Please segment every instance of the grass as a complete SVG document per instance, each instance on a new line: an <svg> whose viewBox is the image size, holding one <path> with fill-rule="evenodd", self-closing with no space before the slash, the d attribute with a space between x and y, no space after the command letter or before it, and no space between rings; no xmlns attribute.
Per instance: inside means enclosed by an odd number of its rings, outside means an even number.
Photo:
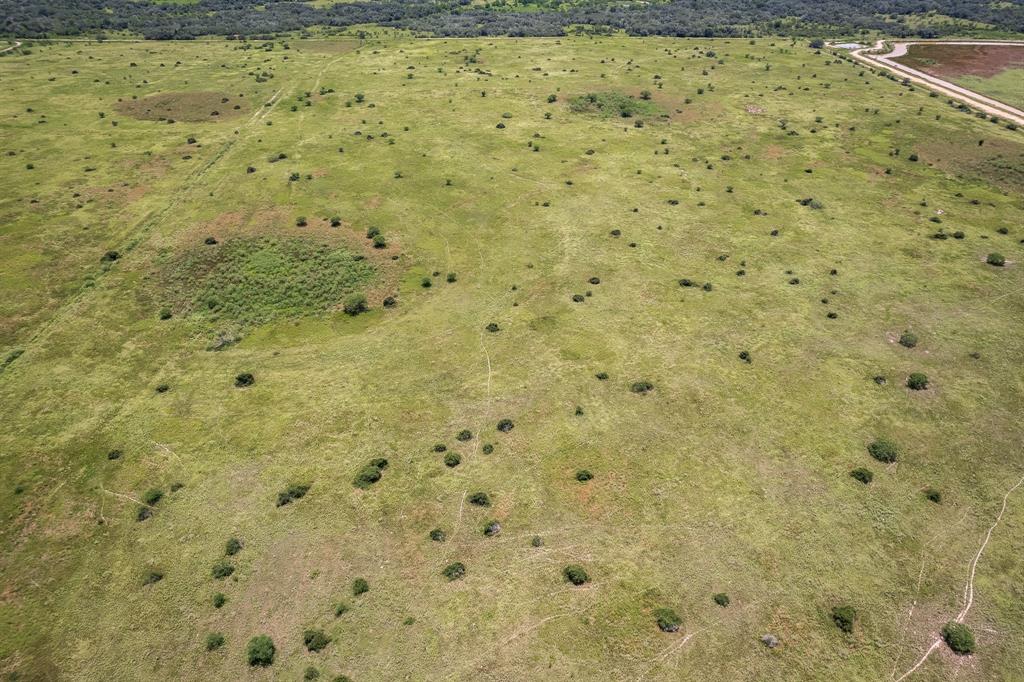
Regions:
<svg viewBox="0 0 1024 682"><path fill-rule="evenodd" d="M4 671L29 679L298 679L312 662L326 679L474 677L509 679L819 679L823 669L845 679L882 679L910 667L958 610L969 564L1024 463L1020 450L1022 320L1022 134L957 111L943 101L786 40L563 39L393 40L350 50L238 50L239 42L34 44L32 54L5 58L1 112L0 359L22 350L0 373L0 512ZM1024 624L1012 586L1024 579L1018 556L1024 501L1018 489L978 563L974 603L966 619L978 644L967 667L933 653L919 679L1014 679L1024 658ZM117 98L192 91L244 94L244 108L230 120L165 123L118 114ZM572 98L598 92L637 96L646 89L660 112L625 118L570 111ZM262 634L274 642L271 670L250 672L246 644ZM245 540L226 580L211 575L231 535ZM865 448L880 437L899 445L896 463L877 463ZM380 481L358 488L353 478L376 457L390 462ZM685 624L685 634L659 631L653 611L670 606ZM837 603L856 609L856 628L845 636L829 618ZM165 490L150 519L134 521L142 493ZM365 292L369 311L352 317L340 309L347 293ZM301 637L320 629L332 642L312 659ZM213 314L196 305L211 293L238 307ZM570 564L582 566L591 580L575 588L561 574ZM430 447L440 441L461 458L452 469ZM218 334L238 328L240 339L211 352ZM928 375L927 391L905 388L912 371ZM459 581L441 575L456 560L470 568ZM932 240L940 210L943 228L965 239ZM388 238L381 251L364 235L374 225ZM222 651L204 651L210 632L224 635ZM874 470L870 486L849 478L863 466ZM916 348L898 345L904 329L918 334ZM584 466L598 475L582 486L573 475ZM203 260L236 247L240 260ZM758 640L768 632L782 643L769 652ZM233 386L240 372L257 380L243 391ZM469 503L475 491L487 491L489 508ZM925 499L926 486L942 491L942 505ZM1005 267L985 265L992 251L1005 255ZM493 518L502 532L487 538L481 530ZM353 597L357 577L371 589Z"/></svg>

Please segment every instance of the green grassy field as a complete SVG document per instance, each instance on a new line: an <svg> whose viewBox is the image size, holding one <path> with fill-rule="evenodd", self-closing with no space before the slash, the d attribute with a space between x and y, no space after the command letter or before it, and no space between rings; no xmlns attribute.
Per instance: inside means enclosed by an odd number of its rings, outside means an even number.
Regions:
<svg viewBox="0 0 1024 682"><path fill-rule="evenodd" d="M958 84L1019 108L1024 107L1024 69L1007 69L991 77L961 76L954 80Z"/></svg>
<svg viewBox="0 0 1024 682"><path fill-rule="evenodd" d="M52 43L0 61L0 363L0 515L0 672L27 680L302 679L311 666L326 680L563 679L879 680L899 678L963 608L971 564L1024 466L1022 215L1024 133L958 111L940 99L788 40L563 39L299 41L241 50L241 43ZM1024 486L1014 492L977 565L967 623L978 640L975 655L958 658L943 644L909 680L1006 680L1024 677ZM245 644L265 633L277 648L272 667L249 667ZM898 444L897 462L876 462L866 449L878 437ZM378 482L355 486L355 477L375 457L389 460ZM852 634L839 631L830 613L842 604L857 611ZM683 619L677 633L658 630L655 610L670 607ZM314 653L303 644L305 630L320 629L333 641ZM566 565L582 565L591 581L575 587L562 576ZM341 302L362 292L369 311L348 316ZM308 484L306 495L279 506L279 493ZM926 391L905 387L911 372L928 374ZM450 582L441 570L462 561L466 575ZM857 467L874 472L867 486L849 475ZM918 336L913 349L896 343L905 330ZM223 646L207 652L208 634L223 634ZM637 111L627 119L593 101ZM470 503L474 492L487 492L489 508ZM243 546L225 558L230 537Z"/></svg>

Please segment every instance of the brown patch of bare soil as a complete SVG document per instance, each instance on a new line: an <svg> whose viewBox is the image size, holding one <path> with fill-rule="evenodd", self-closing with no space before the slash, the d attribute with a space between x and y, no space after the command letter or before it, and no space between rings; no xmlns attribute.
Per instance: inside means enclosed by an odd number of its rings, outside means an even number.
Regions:
<svg viewBox="0 0 1024 682"><path fill-rule="evenodd" d="M947 78L968 75L990 77L1010 68L1024 68L1024 47L1011 45L966 45L918 44L911 45L906 55L895 60L900 63L936 76Z"/></svg>
<svg viewBox="0 0 1024 682"><path fill-rule="evenodd" d="M248 108L243 99L219 92L198 91L186 92L161 93L135 100L117 102L115 109L120 113L140 120L169 120L193 122L221 120L238 116ZM235 110L236 105L241 108Z"/></svg>

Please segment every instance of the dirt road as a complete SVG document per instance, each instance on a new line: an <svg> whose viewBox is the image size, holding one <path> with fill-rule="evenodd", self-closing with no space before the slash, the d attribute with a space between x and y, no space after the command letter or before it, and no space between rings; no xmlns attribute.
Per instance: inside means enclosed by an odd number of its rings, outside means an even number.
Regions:
<svg viewBox="0 0 1024 682"><path fill-rule="evenodd" d="M906 54L910 46L916 44L923 44L930 41L894 42L892 51L885 54L876 54L884 47L884 41L878 40L874 46L855 49L849 53L857 60L875 67L888 69L912 82L966 104L972 108L1024 126L1024 111L940 78L906 66L893 60ZM1024 46L1024 41L941 41L942 44L959 45L1001 45Z"/></svg>

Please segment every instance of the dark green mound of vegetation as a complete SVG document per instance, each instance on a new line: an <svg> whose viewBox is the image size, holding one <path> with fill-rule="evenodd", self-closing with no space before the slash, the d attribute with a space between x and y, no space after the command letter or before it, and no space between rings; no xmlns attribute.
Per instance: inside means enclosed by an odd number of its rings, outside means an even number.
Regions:
<svg viewBox="0 0 1024 682"><path fill-rule="evenodd" d="M662 113L659 108L647 99L636 98L619 93L611 92L591 93L570 99L569 107L571 111L578 113L585 113L596 114L606 117L618 117L627 118L643 116L656 116Z"/></svg>
<svg viewBox="0 0 1024 682"><path fill-rule="evenodd" d="M325 311L340 304L346 297L372 280L375 270L369 262L343 248L332 246L301 238L246 238L229 239L220 244L191 251L172 265L168 277L170 288L178 306L195 315L215 320L229 320L247 324L260 324L276 318L306 315Z"/></svg>

